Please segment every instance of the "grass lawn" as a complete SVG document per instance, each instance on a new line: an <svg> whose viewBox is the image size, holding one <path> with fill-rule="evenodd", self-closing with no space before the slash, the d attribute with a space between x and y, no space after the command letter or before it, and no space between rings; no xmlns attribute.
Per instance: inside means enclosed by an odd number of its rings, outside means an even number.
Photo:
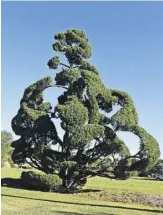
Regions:
<svg viewBox="0 0 163 215"><path fill-rule="evenodd" d="M2 187L2 215L51 215L49 214L58 215L76 215L89 214L93 215L97 214L104 215L149 215L159 214L163 213L163 210L158 208L129 204L116 203L112 203L105 201L94 200L87 198L82 197L77 194L69 194L49 193L37 191L32 191L20 189L11 188L7 187ZM131 179L127 181L116 181L107 179L95 178L91 178L88 182L85 188L97 189L114 190L115 192L119 190L140 191L148 193L156 193L163 194L163 182L145 180ZM22 170L12 169L2 169L2 178L10 177L13 178L19 178Z"/></svg>
<svg viewBox="0 0 163 215"><path fill-rule="evenodd" d="M85 188L90 189L99 189L111 191L123 191L138 192L154 194L159 194L163 195L163 181L156 181L156 180L141 178L143 179L138 178L125 180L111 180L106 178L94 177L95 178L90 178L88 182L85 187Z"/></svg>

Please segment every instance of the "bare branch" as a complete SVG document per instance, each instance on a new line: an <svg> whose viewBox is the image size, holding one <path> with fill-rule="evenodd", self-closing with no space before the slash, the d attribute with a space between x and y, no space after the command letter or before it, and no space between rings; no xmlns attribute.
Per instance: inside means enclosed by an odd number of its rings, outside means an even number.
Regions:
<svg viewBox="0 0 163 215"><path fill-rule="evenodd" d="M61 85L53 85L53 87L64 88L64 89L68 89L69 88Z"/></svg>
<svg viewBox="0 0 163 215"><path fill-rule="evenodd" d="M59 64L68 68L69 68L71 67L65 64L61 63Z"/></svg>
<svg viewBox="0 0 163 215"><path fill-rule="evenodd" d="M27 164L28 164L34 168L37 168L37 166L34 166L31 162L27 161L27 157L25 160Z"/></svg>

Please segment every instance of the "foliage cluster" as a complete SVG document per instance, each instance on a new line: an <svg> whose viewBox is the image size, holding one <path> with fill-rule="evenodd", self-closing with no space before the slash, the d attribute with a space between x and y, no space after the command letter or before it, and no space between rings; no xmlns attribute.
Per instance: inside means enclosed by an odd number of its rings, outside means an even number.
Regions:
<svg viewBox="0 0 163 215"><path fill-rule="evenodd" d="M29 172L24 171L21 175L21 180L24 184L24 185L29 187L27 188L31 188L40 190L49 191L57 191L59 188L62 182L58 175L48 174L48 175L40 173L39 173L32 171L27 171Z"/></svg>

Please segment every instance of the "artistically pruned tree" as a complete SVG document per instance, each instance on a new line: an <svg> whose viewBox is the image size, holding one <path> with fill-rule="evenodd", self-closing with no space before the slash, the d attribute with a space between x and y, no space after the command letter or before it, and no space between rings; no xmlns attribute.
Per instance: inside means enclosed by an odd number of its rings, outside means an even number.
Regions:
<svg viewBox="0 0 163 215"><path fill-rule="evenodd" d="M106 88L100 78L98 69L87 60L91 57L91 48L85 33L81 30L68 29L65 33L57 33L54 37L56 41L53 45L53 50L62 53L67 59L66 63L61 62L60 57L56 56L48 61L48 65L51 70L58 71L55 77L55 84L50 77L46 77L28 87L25 91L22 99L20 103L20 108L17 114L12 121L12 128L16 135L20 135L20 138L12 143L12 147L15 147L12 157L15 163L20 163L27 162L32 166L48 174L58 174L62 180L63 187L69 189L79 188L85 184L88 177L97 176L124 179L128 178L130 171L139 171L152 168L159 158L160 154L159 146L156 140L142 128L138 124L138 117L132 99L127 93L120 91ZM118 138L117 131L131 132L140 138L140 148L136 155L131 156L128 148L123 141ZM65 90L63 94L58 97L58 103L54 108L52 104L43 101L43 91L50 87L60 87ZM61 121L61 126L64 131L63 138L59 137L54 121L59 118ZM121 107L112 117L108 117L108 113L110 113L117 104ZM54 147L59 145L61 147Z"/></svg>

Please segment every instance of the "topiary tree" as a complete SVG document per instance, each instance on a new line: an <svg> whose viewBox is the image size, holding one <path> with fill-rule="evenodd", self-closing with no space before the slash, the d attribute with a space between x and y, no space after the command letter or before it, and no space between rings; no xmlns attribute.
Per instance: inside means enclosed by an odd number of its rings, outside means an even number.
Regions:
<svg viewBox="0 0 163 215"><path fill-rule="evenodd" d="M91 56L91 48L85 33L80 30L69 29L64 33L57 33L54 37L56 41L53 45L53 50L61 53L66 57L67 63L63 64L58 56L53 57L48 61L48 65L51 70L57 70L54 84L50 77L46 77L28 87L25 91L22 99L20 103L20 108L17 114L12 121L12 128L16 135L20 135L20 138L12 143L12 147L15 147L12 158L15 163L27 162L32 166L48 174L58 174L62 180L62 186L67 189L74 189L83 186L86 182L88 177L97 176L124 179L128 178L130 171L139 171L153 167L160 155L159 145L155 139L142 128L138 124L138 117L132 99L127 93L120 91L106 88L100 78L98 69L87 61ZM140 138L140 148L137 154L131 156L129 150L123 141L119 139L116 133L118 131L129 131L136 135ZM43 97L43 91L50 87L60 87L65 90L63 94L58 97L58 104L53 108L50 103L44 102ZM61 126L64 131L63 139L59 137L54 122L58 117L61 121ZM121 108L112 117L108 117L106 113L110 113L115 105L119 105Z"/></svg>

